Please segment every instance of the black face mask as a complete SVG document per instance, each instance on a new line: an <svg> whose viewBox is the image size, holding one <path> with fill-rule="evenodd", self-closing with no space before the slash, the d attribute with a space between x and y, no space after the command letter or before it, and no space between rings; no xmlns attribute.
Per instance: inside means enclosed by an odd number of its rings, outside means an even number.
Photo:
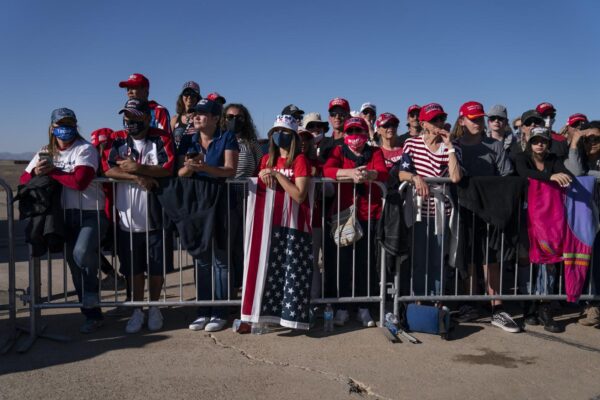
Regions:
<svg viewBox="0 0 600 400"><path fill-rule="evenodd" d="M237 133L241 132L243 125L242 121L241 121L236 118L233 118L228 120L227 119L226 124L227 130L232 132Z"/></svg>
<svg viewBox="0 0 600 400"><path fill-rule="evenodd" d="M134 137L138 135L142 132L143 132L146 127L146 125L144 121L123 120L123 126L129 135L134 136Z"/></svg>

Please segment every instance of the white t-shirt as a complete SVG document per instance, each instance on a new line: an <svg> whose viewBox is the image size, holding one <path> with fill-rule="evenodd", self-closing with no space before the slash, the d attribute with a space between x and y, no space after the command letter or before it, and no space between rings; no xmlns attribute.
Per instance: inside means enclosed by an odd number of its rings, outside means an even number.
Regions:
<svg viewBox="0 0 600 400"><path fill-rule="evenodd" d="M99 157L97 150L88 142L78 137L69 148L62 150L59 149L53 159L54 167L67 173L72 173L77 166L86 166L91 167L96 171L98 167ZM76 190L63 186L62 197L62 204L64 209L99 210L104 210L105 205L104 198L104 193L100 184L93 181L85 190L81 191ZM31 173L40 159L37 152L24 171ZM46 151L43 147L40 151Z"/></svg>
<svg viewBox="0 0 600 400"><path fill-rule="evenodd" d="M130 228L134 232L142 232L146 231L147 211L147 197L149 193L136 184L132 183L118 183L116 190L116 207L119 213L119 224L121 229L129 232ZM157 148L154 142L145 139L137 140L132 138L135 149L139 154L138 162L144 165L158 165ZM129 157L128 151L128 146L124 145L119 147L119 157L125 159ZM148 225L148 230L152 230L156 229L155 227Z"/></svg>

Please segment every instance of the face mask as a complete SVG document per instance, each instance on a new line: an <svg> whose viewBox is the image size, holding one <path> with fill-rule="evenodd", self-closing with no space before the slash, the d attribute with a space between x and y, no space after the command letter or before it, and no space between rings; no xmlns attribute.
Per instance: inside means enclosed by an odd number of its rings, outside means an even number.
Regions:
<svg viewBox="0 0 600 400"><path fill-rule="evenodd" d="M344 141L344 142L350 149L354 151L358 151L368 140L367 135L356 134L354 135L349 135L345 136Z"/></svg>
<svg viewBox="0 0 600 400"><path fill-rule="evenodd" d="M555 121L552 117L548 116L544 118L545 127L549 129L551 129L552 126Z"/></svg>
<svg viewBox="0 0 600 400"><path fill-rule="evenodd" d="M292 135L281 132L274 132L272 136L274 144L278 147L282 148L287 149L289 148L292 142Z"/></svg>
<svg viewBox="0 0 600 400"><path fill-rule="evenodd" d="M135 136L137 135L145 129L145 123L146 122L142 121L123 120L123 126L129 135Z"/></svg>
<svg viewBox="0 0 600 400"><path fill-rule="evenodd" d="M239 133L241 131L243 123L235 118L232 119L228 120L227 119L226 126L227 126L227 130L235 133Z"/></svg>
<svg viewBox="0 0 600 400"><path fill-rule="evenodd" d="M320 133L316 134L317 133L312 133L313 137L313 140L315 144L321 143L320 142L323 138L324 137L324 133Z"/></svg>
<svg viewBox="0 0 600 400"><path fill-rule="evenodd" d="M76 137L78 133L77 129L76 127L68 126L60 126L58 127L54 127L52 130L53 135L58 139L59 139L63 141L70 141Z"/></svg>

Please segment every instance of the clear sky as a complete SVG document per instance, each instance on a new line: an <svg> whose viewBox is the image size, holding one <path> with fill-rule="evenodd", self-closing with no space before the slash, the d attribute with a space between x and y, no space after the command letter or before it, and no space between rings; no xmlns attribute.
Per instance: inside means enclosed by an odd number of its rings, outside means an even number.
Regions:
<svg viewBox="0 0 600 400"><path fill-rule="evenodd" d="M346 97L354 110L367 100L376 103L379 112L395 112L405 124L407 106L414 103L440 102L453 123L462 102L476 99L488 108L496 103L507 105L510 119L543 101L550 101L558 108L557 130L571 113L583 112L593 119L600 119L600 0L525 0L339 1L208 1L148 0L141 2L112 1L10 0L2 2L0 17L0 107L3 119L0 129L0 152L35 151L46 142L50 113L54 108L69 107L76 111L83 135L88 138L91 131L100 127L121 128L121 121L117 112L127 98L117 83L136 71L150 78L150 97L169 108L173 115L182 84L189 79L199 82L203 96L217 90L229 101L244 103L252 113L261 137L284 106L293 102L306 111L319 111L326 118L328 100L337 96Z"/></svg>

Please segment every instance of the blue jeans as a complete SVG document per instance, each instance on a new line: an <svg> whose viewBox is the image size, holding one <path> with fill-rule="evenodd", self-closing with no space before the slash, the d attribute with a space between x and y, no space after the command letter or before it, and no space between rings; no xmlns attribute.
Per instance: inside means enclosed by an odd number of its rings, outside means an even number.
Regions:
<svg viewBox="0 0 600 400"><path fill-rule="evenodd" d="M227 299L228 281L228 277L227 250L220 249L214 246L214 256L210 248L199 256L195 261L195 265L197 277L197 296L198 300L212 300L212 285L213 279L212 275L214 272L214 296L216 300L220 300ZM198 307L198 317L215 317L225 319L227 316L225 307Z"/></svg>
<svg viewBox="0 0 600 400"><path fill-rule="evenodd" d="M89 210L67 209L65 213L65 230L66 258L77 294L79 302L84 303L81 312L89 319L99 320L103 318L101 310L97 305L99 301L99 284L98 271L100 263L99 256L99 240L105 233L108 223L103 211L99 211L99 216L95 210Z"/></svg>

